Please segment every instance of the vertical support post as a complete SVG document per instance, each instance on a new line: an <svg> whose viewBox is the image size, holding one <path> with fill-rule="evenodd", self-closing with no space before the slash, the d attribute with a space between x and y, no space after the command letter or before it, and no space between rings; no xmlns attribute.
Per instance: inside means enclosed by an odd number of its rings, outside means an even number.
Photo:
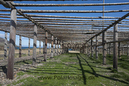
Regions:
<svg viewBox="0 0 129 86"><path fill-rule="evenodd" d="M124 46L122 46L122 55L124 55Z"/></svg>
<svg viewBox="0 0 129 86"><path fill-rule="evenodd" d="M120 50L121 52L120 46L120 42L118 42L118 57L121 58L121 53Z"/></svg>
<svg viewBox="0 0 129 86"><path fill-rule="evenodd" d="M62 40L62 54L65 53L64 50L64 44Z"/></svg>
<svg viewBox="0 0 129 86"><path fill-rule="evenodd" d="M98 59L98 45L97 47L98 44L98 40L96 35L96 59Z"/></svg>
<svg viewBox="0 0 129 86"><path fill-rule="evenodd" d="M59 40L57 38L57 55L59 55Z"/></svg>
<svg viewBox="0 0 129 86"><path fill-rule="evenodd" d="M17 15L16 9L11 9L11 15L10 28L10 35L9 48L8 62L7 76L7 78L12 79L13 79L14 65L15 49L15 45L16 31L16 20L17 16L16 13Z"/></svg>
<svg viewBox="0 0 129 86"><path fill-rule="evenodd" d="M39 54L41 54L41 41L39 41Z"/></svg>
<svg viewBox="0 0 129 86"><path fill-rule="evenodd" d="M110 54L111 43L109 43L109 56Z"/></svg>
<svg viewBox="0 0 129 86"><path fill-rule="evenodd" d="M36 52L37 40L37 25L35 23L34 28L34 33L33 46L33 65L35 65L36 61Z"/></svg>
<svg viewBox="0 0 129 86"><path fill-rule="evenodd" d="M30 56L30 39L29 37L28 48L28 56Z"/></svg>
<svg viewBox="0 0 129 86"><path fill-rule="evenodd" d="M117 44L118 43L114 42L113 45L113 69L117 70L117 56L118 58L117 53L118 49ZM118 39L118 34L117 30L118 26L116 23L114 26L113 41L115 41L119 40Z"/></svg>
<svg viewBox="0 0 129 86"><path fill-rule="evenodd" d="M106 43L106 39L105 35L106 37L106 32L103 32L102 35L102 39L103 51L103 65L106 65L106 46L105 41Z"/></svg>
<svg viewBox="0 0 129 86"><path fill-rule="evenodd" d="M5 32L5 37L4 50L4 59L8 58L7 57L7 32Z"/></svg>
<svg viewBox="0 0 129 86"><path fill-rule="evenodd" d="M53 44L54 36L52 34L51 39L51 57L49 58L53 58Z"/></svg>
<svg viewBox="0 0 129 86"><path fill-rule="evenodd" d="M57 38L55 38L55 57L57 54Z"/></svg>
<svg viewBox="0 0 129 86"><path fill-rule="evenodd" d="M91 56L93 59L93 39L91 39Z"/></svg>
<svg viewBox="0 0 129 86"><path fill-rule="evenodd" d="M129 58L128 49L128 42L127 45L127 58Z"/></svg>
<svg viewBox="0 0 129 86"><path fill-rule="evenodd" d="M21 59L22 54L21 56L21 48L22 44L20 43L22 43L21 34L19 37L19 56Z"/></svg>
<svg viewBox="0 0 129 86"><path fill-rule="evenodd" d="M44 56L44 61L48 60L47 59L47 41L48 33L46 29L45 32L45 43Z"/></svg>

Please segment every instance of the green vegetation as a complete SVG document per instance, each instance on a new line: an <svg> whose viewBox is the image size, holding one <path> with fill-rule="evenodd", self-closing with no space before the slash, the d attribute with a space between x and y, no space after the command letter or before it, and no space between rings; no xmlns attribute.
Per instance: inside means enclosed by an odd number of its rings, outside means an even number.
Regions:
<svg viewBox="0 0 129 86"><path fill-rule="evenodd" d="M126 68L126 66L122 66L129 61L126 57L121 57L123 58L118 60L118 64L119 68L118 67L118 72L112 72L114 71L112 68L112 55L107 55L107 65L102 65L102 56L103 55L99 54L99 59L97 60L94 58L88 58L86 55L82 54L70 54L66 53L58 56L56 56L52 59L48 59L47 62L42 62L43 66L39 66L35 69L31 69L24 71L26 72L21 72L17 73L17 76L19 80L17 82L13 82L12 85L16 85L17 84L22 83L22 86L43 86L41 85L50 86L129 86L129 68ZM25 77L21 79L19 79L20 76L24 76L29 75L29 77ZM31 61L26 61L27 63L31 63ZM23 63L25 62L20 62ZM127 63L126 65L128 65ZM120 63L122 64L119 64Z"/></svg>

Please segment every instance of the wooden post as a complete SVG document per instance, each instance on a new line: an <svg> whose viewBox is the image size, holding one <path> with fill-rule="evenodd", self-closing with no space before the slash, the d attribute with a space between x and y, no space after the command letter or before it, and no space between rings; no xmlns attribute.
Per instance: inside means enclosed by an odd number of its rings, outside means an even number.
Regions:
<svg viewBox="0 0 129 86"><path fill-rule="evenodd" d="M120 53L121 49L120 46L120 42L118 42L118 57L121 58L121 51Z"/></svg>
<svg viewBox="0 0 129 86"><path fill-rule="evenodd" d="M5 37L4 50L4 59L8 58L7 57L7 32L5 32Z"/></svg>
<svg viewBox="0 0 129 86"><path fill-rule="evenodd" d="M57 38L55 38L55 57L57 54L57 48L56 50L57 46L56 43L57 45Z"/></svg>
<svg viewBox="0 0 129 86"><path fill-rule="evenodd" d="M98 45L97 47L98 44L98 40L96 35L96 59L98 59Z"/></svg>
<svg viewBox="0 0 129 86"><path fill-rule="evenodd" d="M7 78L12 79L13 79L14 63L15 51L15 45L16 31L16 17L17 19L16 13L17 15L16 9L11 9L11 15L10 28L10 35L9 48L8 62L7 74Z"/></svg>
<svg viewBox="0 0 129 86"><path fill-rule="evenodd" d="M109 43L109 56L110 54L111 43Z"/></svg>
<svg viewBox="0 0 129 86"><path fill-rule="evenodd" d="M106 43L106 39L105 35L106 37L106 32L103 32L102 34L102 38L103 50L103 65L106 65L106 48L105 41Z"/></svg>
<svg viewBox="0 0 129 86"><path fill-rule="evenodd" d="M53 58L53 44L54 36L52 34L51 39L51 57L49 58Z"/></svg>
<svg viewBox="0 0 129 86"><path fill-rule="evenodd" d="M21 53L21 49L22 43L21 34L19 37L19 55L20 59L22 55Z"/></svg>
<svg viewBox="0 0 129 86"><path fill-rule="evenodd" d="M33 46L33 65L35 65L36 61L36 52L37 40L37 25L35 23L34 28L34 33Z"/></svg>
<svg viewBox="0 0 129 86"><path fill-rule="evenodd" d="M57 55L59 55L59 40L57 38Z"/></svg>
<svg viewBox="0 0 129 86"><path fill-rule="evenodd" d="M117 44L118 43L114 42L113 45L113 69L117 70L117 56L118 58L117 53L118 49ZM115 41L119 40L118 39L118 34L117 30L118 26L116 23L114 26L113 41Z"/></svg>
<svg viewBox="0 0 129 86"><path fill-rule="evenodd" d="M28 56L30 56L30 39L29 37L28 48Z"/></svg>
<svg viewBox="0 0 129 86"><path fill-rule="evenodd" d="M46 29L45 32L45 43L44 56L44 61L48 60L47 59L47 41L48 33Z"/></svg>
<svg viewBox="0 0 129 86"><path fill-rule="evenodd" d="M41 54L41 41L39 41L39 54Z"/></svg>
<svg viewBox="0 0 129 86"><path fill-rule="evenodd" d="M93 39L91 39L91 56L93 59L93 44L92 46L93 42Z"/></svg>
<svg viewBox="0 0 129 86"><path fill-rule="evenodd" d="M127 58L129 58L128 49L128 42L127 45Z"/></svg>
<svg viewBox="0 0 129 86"><path fill-rule="evenodd" d="M124 55L124 46L122 46L122 55Z"/></svg>

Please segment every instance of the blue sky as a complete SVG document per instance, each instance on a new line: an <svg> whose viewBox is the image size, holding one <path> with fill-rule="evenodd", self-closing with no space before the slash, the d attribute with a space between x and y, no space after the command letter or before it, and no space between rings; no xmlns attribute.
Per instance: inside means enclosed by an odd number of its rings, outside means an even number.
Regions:
<svg viewBox="0 0 129 86"><path fill-rule="evenodd" d="M75 7L75 6L73 7L17 7L17 9L32 10L38 10L36 9L41 10L102 10L102 6L79 6ZM90 0L91 1L36 1L38 2L34 1L15 1L15 3L33 3L42 4L40 3L47 4L77 4L81 3L79 4L84 3L103 3L103 1L102 0L98 1L94 1ZM66 16L80 16L85 17L83 16L88 17L95 17L102 16L102 13L40 13L39 16L40 14L45 15L51 15ZM117 6L105 6L105 10L122 10L129 9L129 5L121 5ZM111 17L115 16L113 17L120 17L127 13L128 12L123 12L121 13L105 13L105 16ZM114 3L125 2L129 2L129 0L105 0L105 3ZM22 37L22 46L28 46L28 38L24 37ZM16 36L16 45L19 45L19 36ZM0 37L4 38L4 32L0 31ZM6 8L1 5L0 6L0 9L4 9ZM31 48L33 45L33 39L31 39ZM37 46L39 46L39 41L37 41ZM8 41L9 39L9 33L8 35ZM43 45L43 43L40 44ZM35 12L34 14L36 14Z"/></svg>

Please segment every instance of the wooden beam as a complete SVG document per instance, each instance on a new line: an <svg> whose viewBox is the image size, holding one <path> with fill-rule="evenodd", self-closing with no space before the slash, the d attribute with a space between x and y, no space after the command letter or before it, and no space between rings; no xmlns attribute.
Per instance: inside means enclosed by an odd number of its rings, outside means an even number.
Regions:
<svg viewBox="0 0 129 86"><path fill-rule="evenodd" d="M16 24L17 14L16 16L17 12L16 9L11 9L11 15L10 28L10 35L9 48L8 62L7 74L7 78L12 79L13 79L14 65L15 51L15 45L16 31Z"/></svg>
<svg viewBox="0 0 129 86"><path fill-rule="evenodd" d="M104 11L98 10L86 10L88 11L84 10L21 10L22 13L104 13L102 12L107 13L120 12L128 12L129 10L108 10Z"/></svg>

